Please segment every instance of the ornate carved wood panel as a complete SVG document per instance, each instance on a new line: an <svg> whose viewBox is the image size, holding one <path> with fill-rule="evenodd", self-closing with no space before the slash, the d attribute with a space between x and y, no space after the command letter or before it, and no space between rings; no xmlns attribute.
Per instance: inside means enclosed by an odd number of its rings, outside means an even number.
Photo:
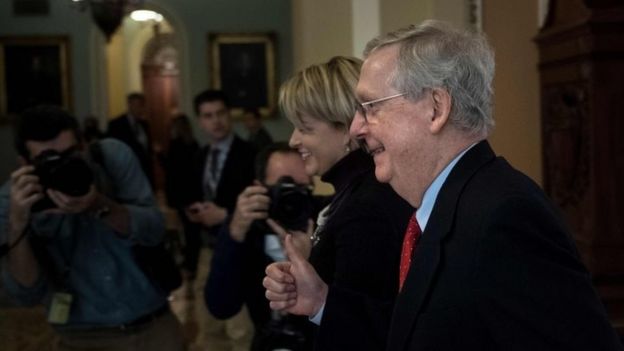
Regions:
<svg viewBox="0 0 624 351"><path fill-rule="evenodd" d="M551 0L549 6L549 12L544 26L536 39L540 55L541 114L543 143L544 181L545 190L560 207L573 233L583 259L593 276L595 284L608 310L614 325L624 335L624 183L624 17L624 5L623 1Z"/></svg>

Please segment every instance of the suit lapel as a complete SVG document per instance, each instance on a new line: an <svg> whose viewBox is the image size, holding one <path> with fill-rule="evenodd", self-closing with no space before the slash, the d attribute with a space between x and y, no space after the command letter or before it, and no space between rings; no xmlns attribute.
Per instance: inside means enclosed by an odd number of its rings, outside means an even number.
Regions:
<svg viewBox="0 0 624 351"><path fill-rule="evenodd" d="M443 247L442 246L444 238L450 233L454 225L454 220L457 202L465 186L476 172L486 164L494 160L495 156L487 141L482 141L477 144L462 157L452 170L439 192L434 205L430 218L418 244L402 291L398 294L393 314L387 350L401 350L407 347L413 326L431 289L431 284L437 272Z"/></svg>

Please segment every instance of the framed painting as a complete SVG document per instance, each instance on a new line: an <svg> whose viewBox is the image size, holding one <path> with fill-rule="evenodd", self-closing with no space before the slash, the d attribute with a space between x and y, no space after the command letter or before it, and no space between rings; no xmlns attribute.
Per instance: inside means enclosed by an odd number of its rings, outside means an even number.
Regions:
<svg viewBox="0 0 624 351"><path fill-rule="evenodd" d="M69 67L69 40L66 36L43 37L23 37L0 37L0 119L5 119L20 112L25 108L40 104L48 104L57 105L69 110L71 107Z"/></svg>
<svg viewBox="0 0 624 351"><path fill-rule="evenodd" d="M276 86L275 37L274 33L215 33L208 35L208 52L211 82L211 88L223 90L230 100L233 116L241 116L244 108L257 108L264 117L269 116L273 114L276 102Z"/></svg>

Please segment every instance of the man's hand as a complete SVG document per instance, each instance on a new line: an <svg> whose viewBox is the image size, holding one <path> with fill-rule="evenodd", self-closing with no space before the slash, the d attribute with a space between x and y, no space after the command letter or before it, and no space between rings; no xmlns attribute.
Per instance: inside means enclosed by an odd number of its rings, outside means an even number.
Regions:
<svg viewBox="0 0 624 351"><path fill-rule="evenodd" d="M266 195L267 190L264 186L258 185L253 185L246 188L237 198L237 203L229 228L230 234L233 239L238 242L243 242L250 227L253 221L267 218L270 201L269 197Z"/></svg>
<svg viewBox="0 0 624 351"><path fill-rule="evenodd" d="M43 197L43 189L39 182L39 178L33 174L34 167L30 165L26 165L21 167L12 173L11 176L9 220L10 224L10 232L20 235L26 227L30 218L30 213L32 205Z"/></svg>
<svg viewBox="0 0 624 351"><path fill-rule="evenodd" d="M303 258L306 259L309 257L311 250L312 246L311 237L313 233L314 229L314 223L311 219L308 221L308 225L307 232L305 233L301 231L288 231L281 226L275 221L272 219L267 219L267 223L279 237L283 247L284 247L285 239L288 235L292 235L293 244Z"/></svg>
<svg viewBox="0 0 624 351"><path fill-rule="evenodd" d="M26 165L19 168L11 174L8 243L15 243L23 233L27 226L30 219L30 213L32 205L44 196L42 187L39 182L39 178L33 174L34 167L30 165ZM8 253L8 268L10 273L19 284L25 287L30 287L35 284L39 275L39 267L27 239L22 241Z"/></svg>
<svg viewBox="0 0 624 351"><path fill-rule="evenodd" d="M326 301L328 292L328 286L323 282L309 262L301 256L298 250L294 247L292 235L287 235L284 242L286 251L289 261L273 263L267 267L266 272L267 276L263 279L263 285L266 289L266 296L270 303L270 307L275 310L288 312L293 314L311 316L316 315Z"/></svg>
<svg viewBox="0 0 624 351"><path fill-rule="evenodd" d="M94 185L91 185L88 193L82 196L73 197L53 189L48 189L47 194L50 198L57 206L57 208L47 210L46 213L53 213L72 214L81 213L90 210L93 206L99 194Z"/></svg>
<svg viewBox="0 0 624 351"><path fill-rule="evenodd" d="M227 210L217 205L212 202L196 202L189 206L185 211L186 214L190 221L195 223L199 223L204 226L209 227L220 224L224 221L227 216Z"/></svg>

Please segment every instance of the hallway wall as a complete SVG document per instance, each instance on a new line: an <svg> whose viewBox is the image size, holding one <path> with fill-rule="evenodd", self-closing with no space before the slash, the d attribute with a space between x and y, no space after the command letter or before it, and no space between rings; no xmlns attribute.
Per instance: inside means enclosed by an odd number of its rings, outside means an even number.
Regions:
<svg viewBox="0 0 624 351"><path fill-rule="evenodd" d="M496 52L496 72L494 80L494 116L497 124L490 140L496 152L506 157L510 163L524 172L541 185L542 177L542 165L539 86L539 78L537 69L538 59L537 47L533 41L538 32L537 1L515 0L500 1L496 0L483 0L483 28Z"/></svg>
<svg viewBox="0 0 624 351"><path fill-rule="evenodd" d="M288 78L294 71L314 62L319 62L337 54L354 54L353 1L299 0L275 0L268 2L252 0L217 0L205 1L153 0L147 3L173 14L173 25L184 34L184 50L181 64L187 69L181 73L183 101L182 109L192 115L191 100L193 95L208 86L209 74L206 49L208 32L237 32L274 31L278 33L278 83ZM483 28L490 38L497 54L495 113L497 126L491 140L496 150L537 181L541 181L541 148L537 75L537 51L532 39L537 33L537 1L515 0L503 1L483 0ZM107 96L102 82L106 76L104 60L103 39L87 13L80 13L72 9L63 1L50 1L50 17L12 17L11 1L0 1L0 35L69 35L71 39L70 57L73 112L80 117L88 113L103 114L108 110ZM378 18L379 30L384 32L409 23L415 23L425 18L436 18L450 21L457 25L467 25L467 0L379 0ZM5 125L0 125L0 180L6 180L15 163L10 134ZM277 140L287 140L292 126L281 117L267 120L267 127ZM237 123L235 129L241 131L241 126Z"/></svg>

